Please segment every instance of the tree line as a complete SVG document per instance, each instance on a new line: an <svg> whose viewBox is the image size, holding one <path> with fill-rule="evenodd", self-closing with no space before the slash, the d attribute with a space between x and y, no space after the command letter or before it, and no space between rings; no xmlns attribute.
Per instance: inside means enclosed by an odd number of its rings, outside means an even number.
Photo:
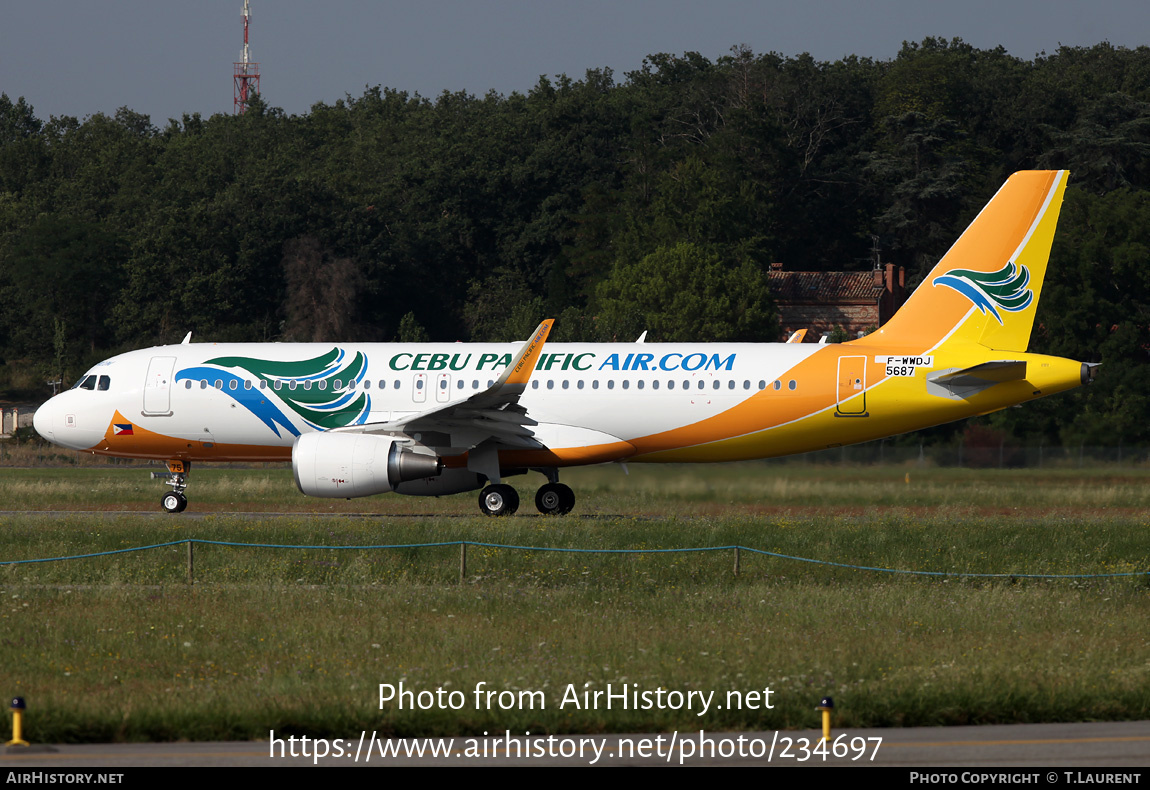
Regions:
<svg viewBox="0 0 1150 790"><path fill-rule="evenodd" d="M1067 47L1029 59L931 37L886 60L849 57L833 62L735 48L726 57L656 54L619 80L609 69L589 70L581 79L544 77L527 93L446 93L434 98L378 87L290 116L258 96L244 115L185 115L162 126L125 106L110 115L41 119L23 98L0 97L0 390L32 397L48 378L74 379L90 364L117 351L179 340L189 330L197 340L509 340L522 338L545 316L557 317L555 340L630 340L646 329L650 340L775 341L780 330L766 275L772 260L796 270L868 269L872 234L879 237L883 260L907 267L909 285L916 285L1011 172L1029 167L1072 170L1031 350L1105 363L1095 386L994 418L1020 439L1150 442L1150 314L1150 48Z"/></svg>

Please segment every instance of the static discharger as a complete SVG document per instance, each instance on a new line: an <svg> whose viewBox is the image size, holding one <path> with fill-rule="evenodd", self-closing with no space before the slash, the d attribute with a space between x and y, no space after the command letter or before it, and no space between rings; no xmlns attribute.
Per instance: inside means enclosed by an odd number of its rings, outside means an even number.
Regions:
<svg viewBox="0 0 1150 790"><path fill-rule="evenodd" d="M831 713L834 708L833 699L828 696L823 698L816 710L821 712L822 718L822 729L823 735L822 742L829 742L831 739Z"/></svg>

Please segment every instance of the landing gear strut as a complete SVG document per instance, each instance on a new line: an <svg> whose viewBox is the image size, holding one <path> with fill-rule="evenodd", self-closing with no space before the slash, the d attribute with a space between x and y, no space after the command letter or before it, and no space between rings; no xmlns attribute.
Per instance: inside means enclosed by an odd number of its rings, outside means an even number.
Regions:
<svg viewBox="0 0 1150 790"><path fill-rule="evenodd" d="M162 508L169 513L179 513L185 510L188 504L188 500L184 493L187 487L187 476L190 471L190 461L170 460L167 462L168 474L152 473L152 479L166 479L172 490L162 495L160 503Z"/></svg>

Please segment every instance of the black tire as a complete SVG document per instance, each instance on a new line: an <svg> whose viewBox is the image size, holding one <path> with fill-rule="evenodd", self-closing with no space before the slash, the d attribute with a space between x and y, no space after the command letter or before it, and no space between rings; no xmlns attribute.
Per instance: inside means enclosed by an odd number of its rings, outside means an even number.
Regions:
<svg viewBox="0 0 1150 790"><path fill-rule="evenodd" d="M176 491L171 491L164 494L161 499L161 507L166 511L170 513L179 513L184 511L188 504L187 498L182 494Z"/></svg>
<svg viewBox="0 0 1150 790"><path fill-rule="evenodd" d="M562 484L558 484L561 491L562 500L560 514L563 515L570 513L574 508L576 501L575 494L571 488Z"/></svg>
<svg viewBox="0 0 1150 790"><path fill-rule="evenodd" d="M574 494L568 486L560 483L548 483L539 488L535 498L536 506L540 513L546 515L562 515L568 513L573 508L575 500Z"/></svg>
<svg viewBox="0 0 1150 790"><path fill-rule="evenodd" d="M519 495L513 487L503 484L496 484L483 489L479 497L479 507L484 514L490 516L506 516L514 514L517 510L519 505Z"/></svg>

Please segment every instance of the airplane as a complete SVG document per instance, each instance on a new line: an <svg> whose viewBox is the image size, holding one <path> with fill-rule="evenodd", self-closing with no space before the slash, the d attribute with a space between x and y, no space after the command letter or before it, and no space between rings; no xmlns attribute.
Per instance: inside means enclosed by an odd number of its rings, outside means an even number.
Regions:
<svg viewBox="0 0 1150 790"><path fill-rule="evenodd" d="M464 344L255 343L180 343L124 353L95 365L72 388L52 398L34 414L34 429L54 444L101 455L166 461L168 486L160 505L171 514L185 510L189 470L196 462L290 462L299 491L314 497L348 498L387 493L434 496L480 490L479 509L490 517L514 514L520 497L503 479L535 470L548 479L535 494L541 514L568 514L575 506L575 493L559 481L560 469L586 464L738 461L788 455L872 440L986 413L1087 384L1096 372L1093 364L1026 352L1068 176L1066 171L1022 171L1010 177L896 314L871 335L841 343L647 343L644 336L634 343L547 343L554 321L545 319L524 343Z"/></svg>

